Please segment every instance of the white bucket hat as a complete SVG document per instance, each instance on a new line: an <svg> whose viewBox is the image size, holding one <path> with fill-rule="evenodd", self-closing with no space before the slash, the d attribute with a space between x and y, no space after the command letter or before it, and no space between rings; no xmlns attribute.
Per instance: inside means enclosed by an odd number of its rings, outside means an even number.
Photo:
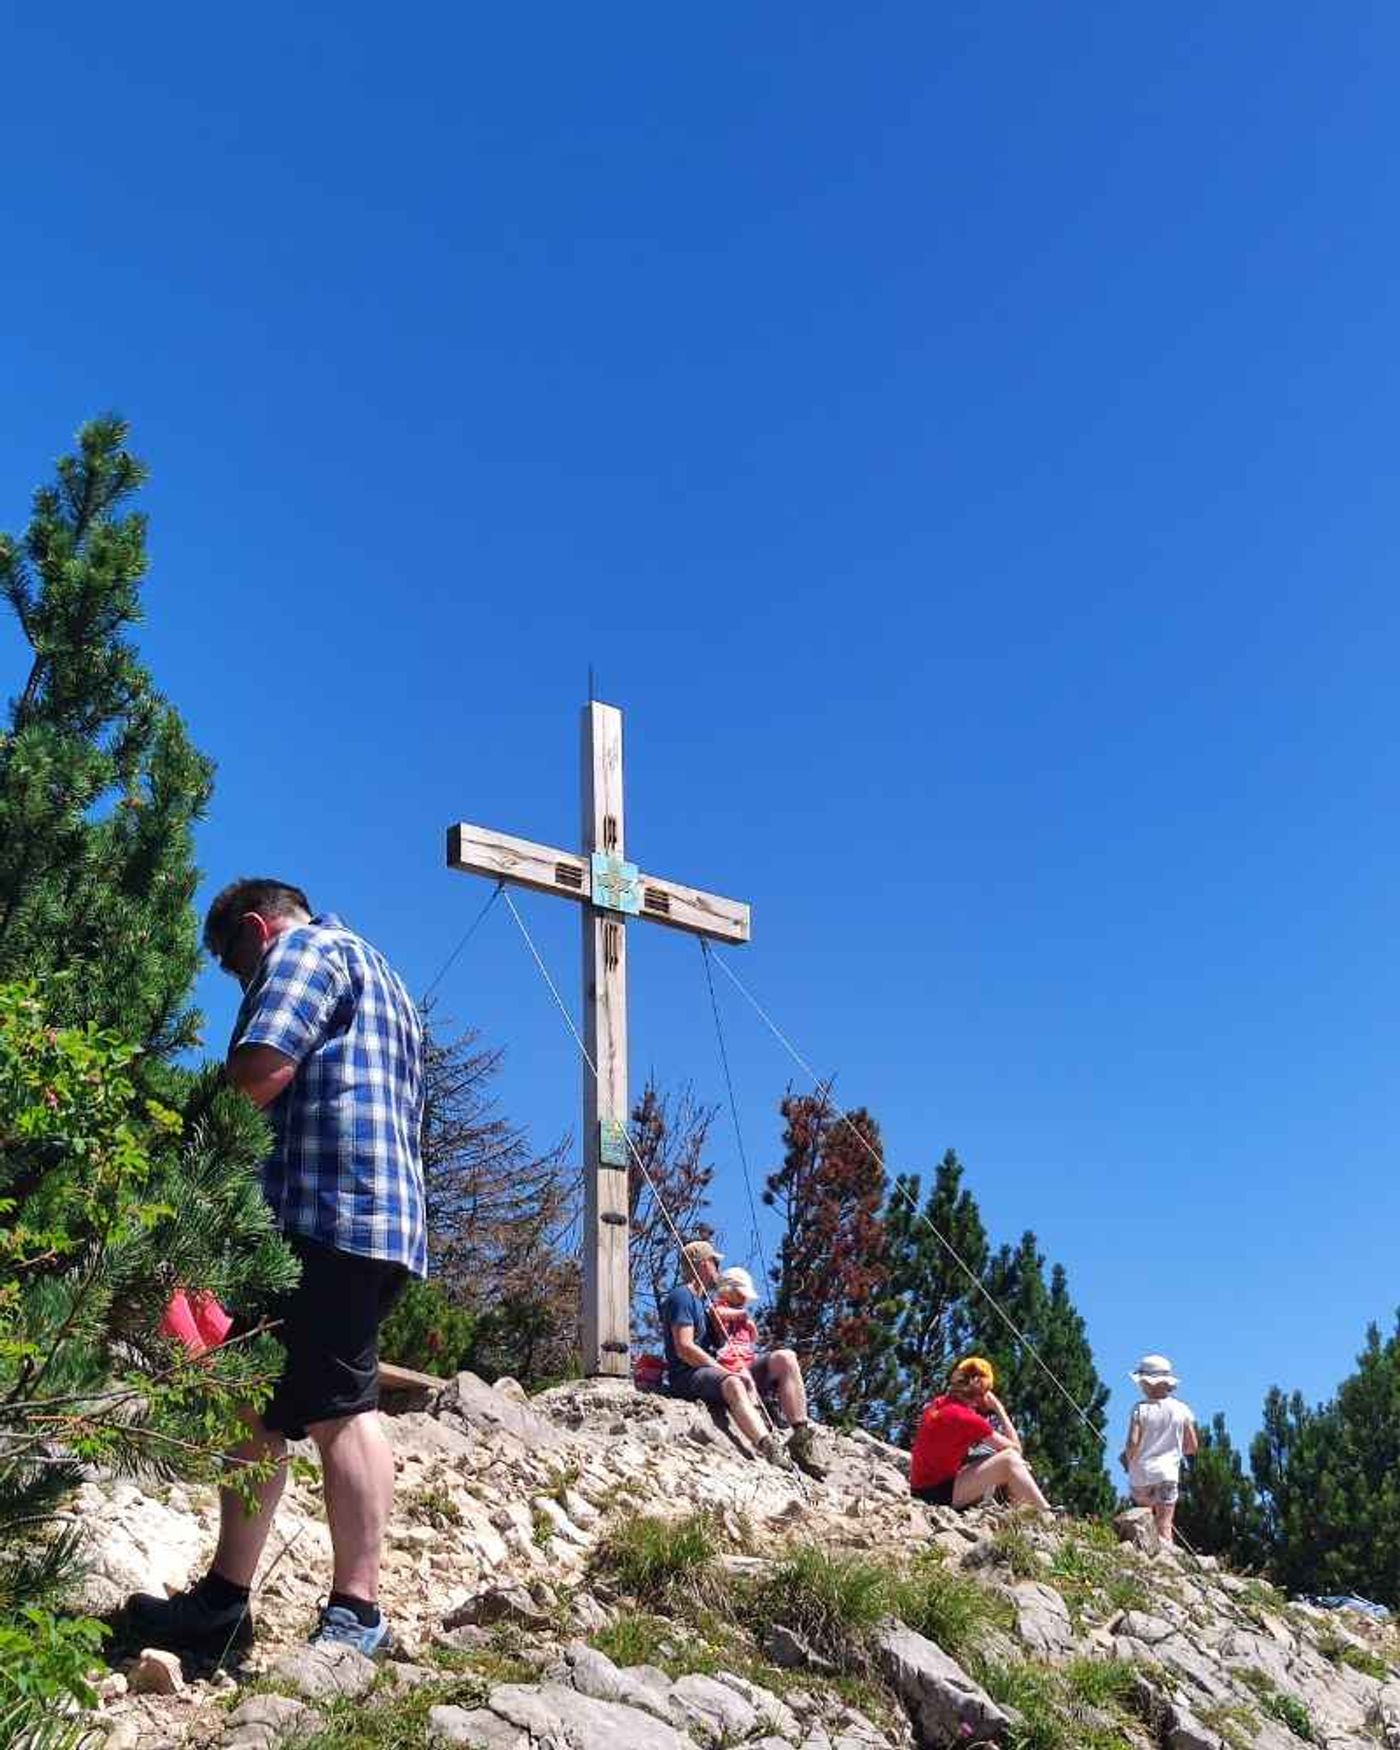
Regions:
<svg viewBox="0 0 1400 1750"><path fill-rule="evenodd" d="M1155 1384L1164 1384L1173 1389L1180 1383L1168 1358L1159 1354L1148 1354L1143 1356L1129 1377L1140 1386Z"/></svg>
<svg viewBox="0 0 1400 1750"><path fill-rule="evenodd" d="M747 1302L756 1301L759 1297L751 1275L745 1268L738 1266L731 1266L722 1271L717 1280L716 1287L720 1289L730 1288L739 1290Z"/></svg>

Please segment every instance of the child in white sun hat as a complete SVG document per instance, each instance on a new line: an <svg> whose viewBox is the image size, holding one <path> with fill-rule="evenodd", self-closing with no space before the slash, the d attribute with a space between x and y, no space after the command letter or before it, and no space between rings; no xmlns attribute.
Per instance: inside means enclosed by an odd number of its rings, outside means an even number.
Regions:
<svg viewBox="0 0 1400 1750"><path fill-rule="evenodd" d="M1179 1382L1166 1356L1148 1353L1130 1374L1144 1395L1132 1410L1125 1447L1119 1461L1127 1472L1133 1503L1152 1509L1159 1537L1169 1545L1172 1540L1182 1458L1195 1455L1199 1445L1193 1413L1186 1403L1172 1396Z"/></svg>

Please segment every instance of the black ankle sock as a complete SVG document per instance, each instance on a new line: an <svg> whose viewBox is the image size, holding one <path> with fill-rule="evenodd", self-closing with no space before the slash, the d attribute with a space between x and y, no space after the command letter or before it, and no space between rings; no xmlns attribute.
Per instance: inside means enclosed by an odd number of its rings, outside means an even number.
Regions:
<svg viewBox="0 0 1400 1750"><path fill-rule="evenodd" d="M227 1608L239 1603L247 1604L250 1594L250 1588L233 1583L215 1571L211 1570L198 1583L196 1589L207 1602L216 1609Z"/></svg>
<svg viewBox="0 0 1400 1750"><path fill-rule="evenodd" d="M328 1599L328 1608L342 1607L351 1611L363 1627L375 1627L381 1619L378 1605L346 1593L333 1591Z"/></svg>

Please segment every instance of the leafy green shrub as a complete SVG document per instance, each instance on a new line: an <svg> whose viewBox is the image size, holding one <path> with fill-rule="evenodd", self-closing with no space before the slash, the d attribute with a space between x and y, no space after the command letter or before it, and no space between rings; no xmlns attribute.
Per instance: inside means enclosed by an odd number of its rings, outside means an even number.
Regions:
<svg viewBox="0 0 1400 1750"><path fill-rule="evenodd" d="M33 1606L20 1609L8 1622L0 1623L0 1744L25 1743L32 1750L67 1750L81 1744L87 1734L80 1723L64 1717L67 1707L92 1707L97 1699L88 1681L106 1628L90 1619L64 1620Z"/></svg>
<svg viewBox="0 0 1400 1750"><path fill-rule="evenodd" d="M674 1602L680 1594L701 1595L712 1577L721 1542L717 1524L713 1515L702 1510L677 1520L642 1514L629 1514L612 1527L594 1550L593 1565L619 1588L646 1603L661 1605Z"/></svg>
<svg viewBox="0 0 1400 1750"><path fill-rule="evenodd" d="M472 1312L452 1301L434 1280L413 1279L383 1325L379 1339L381 1356L388 1362L430 1374L448 1377L468 1368L477 1334L477 1319Z"/></svg>
<svg viewBox="0 0 1400 1750"><path fill-rule="evenodd" d="M967 1578L950 1570L935 1552L921 1554L906 1573L896 1579L891 1609L902 1621L955 1657L971 1654L988 1628L1010 1629L1014 1621L1014 1611L1010 1603Z"/></svg>

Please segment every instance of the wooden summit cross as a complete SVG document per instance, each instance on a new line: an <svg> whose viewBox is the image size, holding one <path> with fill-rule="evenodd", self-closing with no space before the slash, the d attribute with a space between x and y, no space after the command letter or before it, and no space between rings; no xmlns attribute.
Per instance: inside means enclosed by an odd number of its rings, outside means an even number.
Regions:
<svg viewBox="0 0 1400 1750"><path fill-rule="evenodd" d="M630 1300L629 1269L629 1116L626 986L626 919L641 918L728 943L746 943L750 934L749 906L645 873L624 858L622 715L615 707L591 700L583 709L581 751L582 854L552 848L460 822L447 830L447 866L582 902L584 1043L598 1076L583 1065L583 1163L585 1191L583 1250L583 1351L587 1374L625 1377L629 1370Z"/></svg>

